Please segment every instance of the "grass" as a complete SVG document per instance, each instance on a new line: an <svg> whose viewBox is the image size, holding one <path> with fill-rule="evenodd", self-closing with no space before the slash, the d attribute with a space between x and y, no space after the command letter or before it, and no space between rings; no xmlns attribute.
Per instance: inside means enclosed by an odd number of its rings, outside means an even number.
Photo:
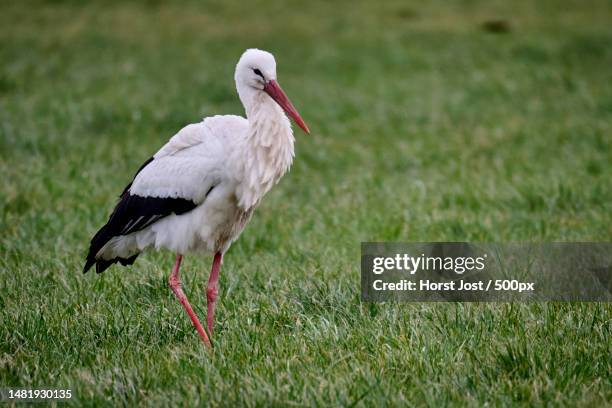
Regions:
<svg viewBox="0 0 612 408"><path fill-rule="evenodd" d="M0 387L71 387L76 405L346 405L519 405L600 406L612 404L611 349L612 309L609 304L367 304L359 300L359 250L361 241L610 241L612 237L612 8L610 1L518 2L437 1L429 2L258 2L163 3L3 2L0 18L0 349ZM215 353L208 355L166 282L174 257L168 252L144 254L131 269L114 267L100 276L80 274L88 239L105 220L118 195L140 164L182 126L214 113L242 113L233 85L233 67L243 49L254 46L272 51L277 57L280 81L311 128L312 137L297 133L297 155L293 168L264 201L239 241L229 250L222 274ZM205 313L204 287L211 258L190 255L184 264L185 288L200 317ZM499 18L509 31L487 32L482 24Z"/></svg>

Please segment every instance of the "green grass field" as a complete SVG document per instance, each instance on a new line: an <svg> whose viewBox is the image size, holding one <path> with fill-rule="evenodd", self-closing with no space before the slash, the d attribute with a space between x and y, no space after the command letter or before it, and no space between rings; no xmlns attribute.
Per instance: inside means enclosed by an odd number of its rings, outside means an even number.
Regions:
<svg viewBox="0 0 612 408"><path fill-rule="evenodd" d="M111 405L188 406L194 404L269 406L477 405L602 406L612 404L612 306L598 303L562 304L370 304L360 302L359 254L360 241L612 241L612 4L608 1L437 1L429 2L251 2L171 3L151 1L128 5L122 2L82 4L76 1L1 2L0 25L0 387L52 387L73 389L72 404ZM238 242L228 252L222 273L214 354L208 354L166 282L174 257L170 252L146 253L130 268L113 267L101 275L80 273L89 238L105 221L117 197L141 163L184 125L217 113L243 113L233 84L233 69L240 54L248 47L267 49L277 57L279 80L312 130L311 137L297 131L296 159L289 175L267 196ZM203 289L208 276L210 256L187 256L183 271L186 293L203 319L207 302ZM488 32L481 24L499 18L510 23L508 32Z"/></svg>

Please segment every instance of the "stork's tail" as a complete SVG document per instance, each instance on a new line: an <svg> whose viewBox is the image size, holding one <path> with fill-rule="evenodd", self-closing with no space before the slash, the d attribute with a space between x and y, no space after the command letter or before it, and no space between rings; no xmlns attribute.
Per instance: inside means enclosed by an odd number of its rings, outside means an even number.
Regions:
<svg viewBox="0 0 612 408"><path fill-rule="evenodd" d="M139 254L136 254L128 258L123 258L117 257L113 259L109 260L99 259L93 259L87 258L83 271L85 274L95 263L96 267L96 273L101 273L111 266L113 264L119 262L122 266L132 265L135 261Z"/></svg>
<svg viewBox="0 0 612 408"><path fill-rule="evenodd" d="M96 273L101 273L111 266L113 264L119 262L122 266L132 265L140 253L137 253L127 258L117 257L110 259L96 258L96 255L100 250L112 237L106 232L107 227L105 224L96 234L91 241L89 250L83 270L85 274L95 263L96 269Z"/></svg>

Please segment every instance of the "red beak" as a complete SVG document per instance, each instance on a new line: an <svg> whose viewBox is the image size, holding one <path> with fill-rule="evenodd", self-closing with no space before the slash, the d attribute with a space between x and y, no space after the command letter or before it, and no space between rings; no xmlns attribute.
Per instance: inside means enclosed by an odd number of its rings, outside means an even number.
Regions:
<svg viewBox="0 0 612 408"><path fill-rule="evenodd" d="M273 100L279 104L282 108L290 117L294 119L295 123L303 130L308 134L310 133L309 129L287 96L279 85L275 80L270 80L264 85L264 90Z"/></svg>

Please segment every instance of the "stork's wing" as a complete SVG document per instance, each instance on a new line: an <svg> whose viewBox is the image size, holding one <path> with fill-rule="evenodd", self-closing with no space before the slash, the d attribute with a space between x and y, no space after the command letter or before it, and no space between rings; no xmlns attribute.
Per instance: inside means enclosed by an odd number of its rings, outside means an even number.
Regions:
<svg viewBox="0 0 612 408"><path fill-rule="evenodd" d="M234 135L246 125L241 117L211 117L198 124L190 125L184 128L153 156L140 167L131 183L124 189L119 201L105 226L101 228L91 241L84 273L95 263L97 272L101 272L113 263L132 264L135 258L104 260L97 258L98 253L113 237L125 235L139 231L172 214L180 215L192 210L203 202L214 187L222 179L228 148L227 130L232 130Z"/></svg>
<svg viewBox="0 0 612 408"><path fill-rule="evenodd" d="M206 119L200 123L186 126L155 154L150 162L139 171L129 189L130 194L146 197L175 198L184 198L201 205L211 188L227 175L227 164L231 149L245 132L248 127L248 122L243 118L236 116L215 116Z"/></svg>
<svg viewBox="0 0 612 408"><path fill-rule="evenodd" d="M198 205L190 200L179 198L168 198L142 197L127 193L122 195L108 221L96 234L91 241L84 272L97 263L96 271L100 273L113 263L120 262L125 265L133 263L137 256L127 259L120 258L108 259L101 259L97 257L99 251L114 237L129 234L144 229L160 219L172 214L180 215L192 210Z"/></svg>

